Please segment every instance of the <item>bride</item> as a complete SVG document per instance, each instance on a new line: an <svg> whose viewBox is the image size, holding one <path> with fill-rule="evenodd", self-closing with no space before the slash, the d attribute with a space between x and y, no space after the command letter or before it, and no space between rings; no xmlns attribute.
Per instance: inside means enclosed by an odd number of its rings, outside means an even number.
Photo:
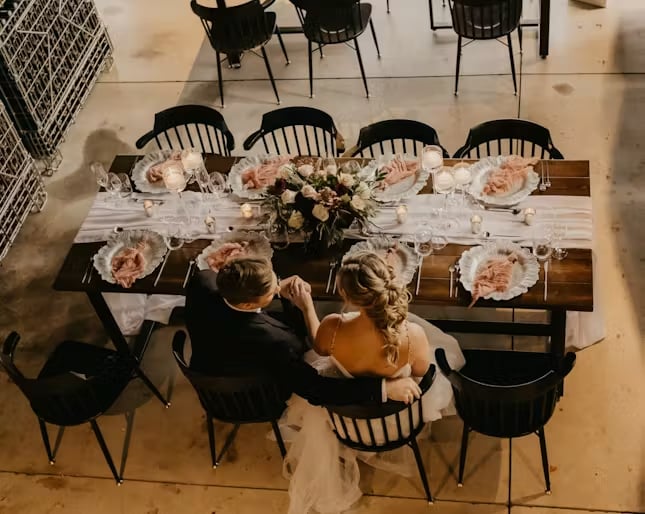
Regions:
<svg viewBox="0 0 645 514"><path fill-rule="evenodd" d="M372 252L360 252L344 258L336 278L338 290L346 305L359 310L329 315L322 320L315 334L314 349L318 357L311 363L321 374L351 378L358 376L374 376L392 378L411 376L421 378L434 361L434 350L439 347L444 348L452 367L459 369L465 362L456 340L420 318L408 312L410 293L396 278L395 270L382 258ZM290 480L290 514L305 514L312 508L321 513L340 512L349 508L362 494L358 486L359 477L357 458L377 467L407 475L414 469L408 447L380 454L357 452L341 445L334 436L325 408L309 405L304 399L293 396L281 423L300 428L295 434L285 460L285 474ZM430 390L421 398L424 421L440 419L443 410L451 413L452 391L449 382L439 372ZM296 285L291 293L292 301L298 305L308 293ZM391 416L386 422L385 430L394 432L395 417ZM375 436L377 440L386 441L382 428ZM361 433L365 427L358 426Z"/></svg>

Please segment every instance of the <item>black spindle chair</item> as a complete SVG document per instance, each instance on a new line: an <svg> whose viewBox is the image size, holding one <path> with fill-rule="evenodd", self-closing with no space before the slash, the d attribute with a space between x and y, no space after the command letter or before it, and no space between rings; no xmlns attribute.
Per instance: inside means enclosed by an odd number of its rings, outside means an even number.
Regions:
<svg viewBox="0 0 645 514"><path fill-rule="evenodd" d="M544 427L553 414L564 379L575 365L575 354L569 352L561 362L555 362L550 354L523 352L487 350L464 350L466 364L459 372L450 368L443 349L436 349L435 356L440 369L452 384L457 411L464 423L461 444L458 486L462 486L469 432L475 431L488 436L510 439L536 433L539 438L547 494L550 494L550 476Z"/></svg>
<svg viewBox="0 0 645 514"><path fill-rule="evenodd" d="M313 43L317 44L322 57L322 48L327 45L340 44L354 41L354 48L357 54L360 69L367 97L369 98L369 92L361 54L357 38L366 30L369 23L379 59L380 52L374 26L371 17L372 5L368 3L363 3L359 0L289 0L296 8L305 36L308 41L308 57L309 69L310 97L313 98Z"/></svg>
<svg viewBox="0 0 645 514"><path fill-rule="evenodd" d="M207 415L207 427L213 469L217 467L236 436L241 424L270 422L272 426L282 458L287 454L277 421L284 411L291 392L280 388L274 378L254 375L234 376L212 376L191 370L185 361L184 350L186 335L183 331L177 331L173 340L173 353L178 366L194 388ZM225 442L218 457L216 453L214 419L234 425Z"/></svg>
<svg viewBox="0 0 645 514"><path fill-rule="evenodd" d="M474 40L488 40L506 37L510 61L515 94L517 94L517 84L511 34L517 28L521 50L522 44L520 21L522 10L522 0L450 0L450 5L453 27L458 36L458 43L456 65L455 88L455 95L458 95L458 85L459 81L461 52L462 48ZM461 45L463 38L472 40L465 45Z"/></svg>
<svg viewBox="0 0 645 514"><path fill-rule="evenodd" d="M390 401L384 404L368 405L325 406L328 412L336 436L343 445L359 451L374 452L381 452L393 450L407 445L412 449L426 496L429 503L433 502L426 472L416 438L424 427L422 401L418 400L410 404L400 402ZM419 385L423 393L427 392L433 382L435 373L435 365L431 366Z"/></svg>
<svg viewBox="0 0 645 514"><path fill-rule="evenodd" d="M127 359L115 351L79 342L66 341L58 345L46 362L36 378L26 378L14 363L14 353L20 338L16 332L12 332L4 342L0 356L0 364L4 367L12 381L17 385L30 402L31 407L38 418L41 434L50 464L55 464L55 455L52 451L48 435L46 423L65 427L89 423L94 433L115 480L119 485L123 481L117 471L96 419L113 405L132 378L132 368Z"/></svg>
<svg viewBox="0 0 645 514"><path fill-rule="evenodd" d="M464 145L455 152L454 158L463 158L513 154L528 157L537 157L551 159L564 159L563 155L554 145L548 129L531 121L519 119L501 119L484 122L470 129L467 139Z"/></svg>
<svg viewBox="0 0 645 514"><path fill-rule="evenodd" d="M299 155L322 156L338 156L344 151L344 139L337 129L333 119L330 115L321 110L309 107L287 107L268 112L263 115L260 129L249 136L243 144L244 150L249 150L261 140L266 153L295 153Z"/></svg>
<svg viewBox="0 0 645 514"><path fill-rule="evenodd" d="M436 130L430 126L414 120L396 119L377 122L361 128L356 145L347 152L347 156L373 157L387 153L408 153L419 156L424 145L435 145L442 148L444 157L448 158L449 154L440 144Z"/></svg>
<svg viewBox="0 0 645 514"><path fill-rule="evenodd" d="M259 0L252 0L242 5L226 8L216 8L208 7L198 4L196 0L191 0L191 7L193 11L200 19L211 44L216 53L219 86L222 109L224 105L223 82L222 76L220 54L238 54L260 47L261 52L278 104L280 104L279 96L268 58L264 47L271 39L273 34L276 33L287 63L289 64L288 56L279 30L276 23L276 12L265 12Z"/></svg>
<svg viewBox="0 0 645 514"><path fill-rule="evenodd" d="M144 148L149 142L154 141L158 149L179 149L194 148L206 153L216 154L229 156L235 145L233 134L229 130L223 116L217 111L209 107L201 105L181 105L166 109L155 114L153 129L139 138L135 144L138 149Z"/></svg>

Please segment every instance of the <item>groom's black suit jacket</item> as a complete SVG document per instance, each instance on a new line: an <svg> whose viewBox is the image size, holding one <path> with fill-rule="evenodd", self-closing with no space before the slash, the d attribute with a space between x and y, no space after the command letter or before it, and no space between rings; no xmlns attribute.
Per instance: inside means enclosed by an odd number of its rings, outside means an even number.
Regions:
<svg viewBox="0 0 645 514"><path fill-rule="evenodd" d="M303 353L308 349L302 333L288 324L265 312L240 312L229 307L217 290L215 273L207 269L196 274L188 287L186 299L186 325L191 338L192 354L190 368L200 372L215 375L233 375L237 373L260 372L271 374L283 385L314 404L348 404L381 401L381 379L369 378L360 378L345 380L320 376L314 369L302 360Z"/></svg>

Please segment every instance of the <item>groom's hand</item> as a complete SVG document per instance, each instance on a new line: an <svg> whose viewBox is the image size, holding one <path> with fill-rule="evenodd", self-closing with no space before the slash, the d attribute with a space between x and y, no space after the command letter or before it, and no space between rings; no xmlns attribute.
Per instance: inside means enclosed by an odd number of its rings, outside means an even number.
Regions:
<svg viewBox="0 0 645 514"><path fill-rule="evenodd" d="M400 378L394 379L386 380L385 385L387 398L391 400L404 402L408 404L421 397L421 390L418 384L411 378Z"/></svg>

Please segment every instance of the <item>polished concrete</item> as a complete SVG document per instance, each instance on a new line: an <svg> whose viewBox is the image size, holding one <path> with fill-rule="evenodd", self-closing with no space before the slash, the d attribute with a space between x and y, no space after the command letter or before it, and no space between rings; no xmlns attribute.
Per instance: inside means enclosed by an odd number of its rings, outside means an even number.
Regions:
<svg viewBox="0 0 645 514"><path fill-rule="evenodd" d="M363 497L354 512L566 514L593 512L645 512L645 379L642 335L645 331L645 248L642 225L645 212L644 118L645 114L645 6L641 0L610 0L606 10L571 1L553 1L551 55L544 61L537 56L536 30L525 29L523 55L514 39L521 90L513 96L507 50L496 42L476 43L465 48L459 98L452 95L456 38L451 31L430 32L426 0L391 1L392 14L385 14L385 0L374 0L374 16L383 58L378 59L369 33L360 38L372 98L366 100L353 51L344 46L326 48L324 59L314 58L316 98L308 99L306 43L301 35L284 36L292 63L286 67L276 40L267 46L283 105L313 105L331 113L350 144L362 125L381 119L403 116L432 124L450 152L461 146L469 127L487 119L520 116L548 126L558 147L567 158L591 160L599 291L608 329L605 341L579 352L563 398L547 428L553 495L544 495L537 438L529 437L509 442L473 435L463 489L455 487L461 424L455 417L434 423L430 440L421 443L437 502L427 507L418 478L407 479L365 469L362 479ZM265 437L269 426L244 426L221 468L211 470L204 418L196 397L169 357L173 327L157 331L144 364L153 380L172 393L172 407L166 410L134 381L112 411L98 421L126 482L117 489L88 426L66 429L54 467L48 464L30 406L3 373L0 382L0 513L144 513L149 514L286 512L288 498L277 447ZM97 0L115 45L115 65L100 79L64 143L62 167L47 182L49 201L43 213L30 216L13 249L0 265L0 338L13 328L23 335L16 362L28 373L35 373L55 343L69 337L108 346L90 305L82 294L52 292L51 283L97 190L87 164L97 159L109 164L115 154L134 152L134 140L151 126L154 112L181 102L219 106L214 56L186 2ZM236 138L238 152L245 137L258 126L262 113L276 106L262 61L248 54L240 70L224 69L226 108L222 111ZM288 2L280 0L275 7L283 25L297 20ZM524 0L530 15L537 10L538 0ZM136 407L131 432L124 415ZM217 424L217 435L221 441L228 427ZM445 16L439 0L434 0L438 16Z"/></svg>

